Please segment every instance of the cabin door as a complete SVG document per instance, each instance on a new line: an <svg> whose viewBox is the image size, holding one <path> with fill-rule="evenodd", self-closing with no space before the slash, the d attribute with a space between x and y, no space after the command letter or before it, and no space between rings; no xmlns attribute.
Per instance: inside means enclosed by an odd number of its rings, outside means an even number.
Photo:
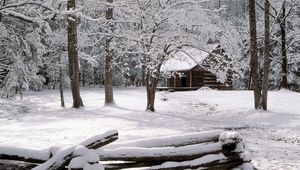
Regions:
<svg viewBox="0 0 300 170"><path fill-rule="evenodd" d="M181 83L182 87L187 87L187 77L181 77Z"/></svg>

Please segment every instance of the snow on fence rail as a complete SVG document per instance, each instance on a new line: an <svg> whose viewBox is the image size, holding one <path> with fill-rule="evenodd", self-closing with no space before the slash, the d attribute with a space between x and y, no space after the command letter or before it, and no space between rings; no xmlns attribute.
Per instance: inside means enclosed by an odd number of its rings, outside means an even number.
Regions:
<svg viewBox="0 0 300 170"><path fill-rule="evenodd" d="M117 144L109 144L118 139L118 133L115 129L103 134L92 137L76 145L66 148L58 148L54 147L44 150L31 150L20 148L16 148L0 147L0 169L12 169L17 170L21 169L46 170L60 170L64 169L79 170L100 170L104 169L109 170L133 168L156 170L163 170L204 169L230 169L238 167L243 167L250 170L254 169L250 163L251 159L245 150L243 141L240 135L236 132L217 131L199 132L182 135L153 138Z"/></svg>

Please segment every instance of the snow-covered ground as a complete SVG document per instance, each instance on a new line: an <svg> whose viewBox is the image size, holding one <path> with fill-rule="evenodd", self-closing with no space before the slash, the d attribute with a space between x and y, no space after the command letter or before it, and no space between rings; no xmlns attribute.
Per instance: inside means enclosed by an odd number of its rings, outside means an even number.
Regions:
<svg viewBox="0 0 300 170"><path fill-rule="evenodd" d="M71 108L71 95L69 91L65 93L67 106L61 109L58 91L47 90L40 92L27 92L23 99L6 100L0 99L0 146L15 146L38 149L56 145L60 146L76 144L88 137L113 129L119 129L119 141L124 141L152 137L215 129L232 129L240 132L246 142L247 148L253 156L253 163L258 169L269 170L300 170L300 94L284 90L269 92L269 112L253 110L253 91L226 91L204 90L185 92L158 92L156 102L157 111L153 113L144 111L146 103L146 94L144 88L115 88L115 94L116 106L104 106L104 94L103 89L85 89L81 91L85 107L77 110Z"/></svg>

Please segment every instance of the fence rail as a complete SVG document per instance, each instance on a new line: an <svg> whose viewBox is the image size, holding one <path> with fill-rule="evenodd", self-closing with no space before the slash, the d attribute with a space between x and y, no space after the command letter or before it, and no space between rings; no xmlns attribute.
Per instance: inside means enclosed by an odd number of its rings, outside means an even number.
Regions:
<svg viewBox="0 0 300 170"><path fill-rule="evenodd" d="M73 146L66 148L61 148L53 147L43 150L34 150L19 148L0 147L0 169L27 170L27 169L40 170L57 170L70 169L74 170L89 169L105 169L109 170L135 168L154 170L171 170L198 169L198 168L211 170L216 169L230 169L242 166L252 167L250 158L245 150L244 142L241 137L237 132L223 131L218 130L205 132L201 132L172 136L145 139L122 143L111 143L118 139L118 133L115 129L100 135L94 136Z"/></svg>

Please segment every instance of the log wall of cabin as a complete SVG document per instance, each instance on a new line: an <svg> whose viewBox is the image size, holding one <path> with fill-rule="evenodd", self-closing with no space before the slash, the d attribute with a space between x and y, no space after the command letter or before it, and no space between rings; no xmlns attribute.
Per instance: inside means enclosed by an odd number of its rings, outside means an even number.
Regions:
<svg viewBox="0 0 300 170"><path fill-rule="evenodd" d="M232 74L228 74L227 78L228 80L224 83L223 84L217 81L217 76L212 73L199 68L196 68L190 71L180 72L178 72L185 75L186 77L186 87L199 87L199 88L204 86L212 88L214 88L222 90L228 90L232 89ZM172 77L168 79L168 87L176 88L177 87L183 87L181 77L178 76L180 75L176 75L176 79L173 75ZM191 78L192 76L192 80Z"/></svg>
<svg viewBox="0 0 300 170"><path fill-rule="evenodd" d="M215 55L211 55L205 59L201 65L195 66L192 70L183 72L179 72L179 73L183 73L185 74L187 79L186 86L187 87L199 87L199 88L204 86L212 88L214 88L222 90L228 90L233 89L232 81L233 79L233 74L231 69L230 68L227 74L227 80L223 83L218 82L217 79L216 75L210 72L203 68L210 68L209 65L213 65L218 63L219 61L215 59ZM179 87L183 87L182 84L181 79L177 74L176 78L172 77L168 79L168 87L173 88ZM230 61L230 57L229 59L227 55L225 55L225 51L219 46L214 50L211 52L214 53L224 56L224 60ZM225 61L221 66L233 68L232 67L232 65L227 65Z"/></svg>
<svg viewBox="0 0 300 170"><path fill-rule="evenodd" d="M181 74L185 73L184 74L186 78L186 87L202 87L203 85L203 81L202 77L203 75L201 71L186 71L184 72L180 72ZM168 79L168 87L183 87L182 84L182 78L177 75L176 74L176 79L173 75L172 77Z"/></svg>
<svg viewBox="0 0 300 170"><path fill-rule="evenodd" d="M192 71L192 87L202 87L203 85L203 72L201 71Z"/></svg>
<svg viewBox="0 0 300 170"><path fill-rule="evenodd" d="M182 84L182 80L180 76L176 74L176 77L172 76L168 79L168 86L171 87L183 87ZM183 72L178 72L185 75L186 79L186 87L191 87L190 84L191 81L190 76L190 71L187 71Z"/></svg>

